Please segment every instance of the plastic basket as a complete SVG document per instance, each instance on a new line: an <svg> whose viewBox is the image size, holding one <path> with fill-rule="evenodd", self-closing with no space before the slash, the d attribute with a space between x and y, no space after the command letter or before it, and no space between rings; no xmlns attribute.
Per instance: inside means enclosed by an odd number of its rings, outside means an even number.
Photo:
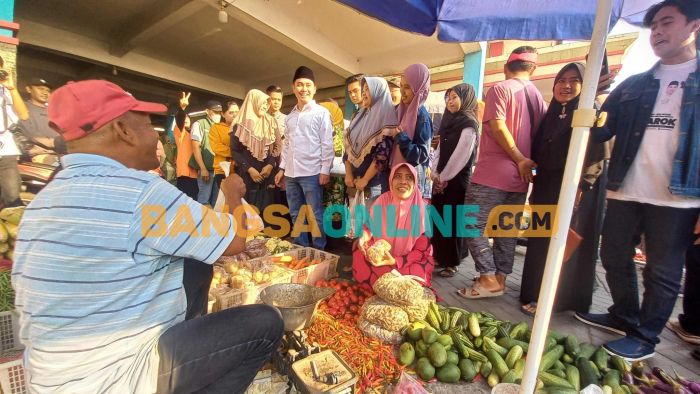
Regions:
<svg viewBox="0 0 700 394"><path fill-rule="evenodd" d="M19 343L19 333L18 315L13 311L8 312L0 312L0 392L7 394L22 394L27 392L24 371L22 363L23 346Z"/></svg>
<svg viewBox="0 0 700 394"><path fill-rule="evenodd" d="M337 276L337 268L340 256L320 250L308 247L303 247L298 249L293 249L283 253L272 256L261 257L252 260L272 263L273 257L285 256L291 256L297 259L307 258L311 260L320 260L320 263L301 269L293 271L291 283L307 284L314 285L318 280L327 279Z"/></svg>
<svg viewBox="0 0 700 394"><path fill-rule="evenodd" d="M263 283L256 286L242 289L236 289L228 287L213 289L209 293L215 297L216 301L213 305L213 311L218 311L238 306L259 303L259 296L261 291L268 286L272 284L285 283L290 283L295 272L285 269L281 275L272 279L268 282ZM240 263L253 268L253 271L266 269L266 266L272 266L271 263L265 261L259 258L245 261Z"/></svg>

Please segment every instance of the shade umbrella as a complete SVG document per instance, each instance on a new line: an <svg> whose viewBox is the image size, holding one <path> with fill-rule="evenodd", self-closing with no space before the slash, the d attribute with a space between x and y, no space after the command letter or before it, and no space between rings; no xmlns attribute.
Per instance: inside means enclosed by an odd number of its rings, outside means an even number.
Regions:
<svg viewBox="0 0 700 394"><path fill-rule="evenodd" d="M545 344L564 253L568 229L572 214L576 191L583 165L590 129L594 123L596 114L593 105L596 94L607 34L617 21L621 18L632 24L640 24L644 14L649 7L660 0L605 0L591 1L569 0L512 0L490 1L468 0L337 0L363 13L404 30L431 36L437 31L437 38L442 41L453 42L467 42L509 39L532 40L563 40L590 39L589 66L586 67L579 104L572 121L573 131L551 237L525 369L520 389L522 393L533 393L536 387L538 370Z"/></svg>

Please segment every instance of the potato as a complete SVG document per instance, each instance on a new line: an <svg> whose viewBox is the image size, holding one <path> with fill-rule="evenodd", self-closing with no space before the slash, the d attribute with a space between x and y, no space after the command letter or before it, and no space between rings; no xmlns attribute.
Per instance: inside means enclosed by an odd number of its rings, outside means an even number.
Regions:
<svg viewBox="0 0 700 394"><path fill-rule="evenodd" d="M254 273L253 277L253 281L256 283L261 283L263 282L264 274L260 271L258 271Z"/></svg>
<svg viewBox="0 0 700 394"><path fill-rule="evenodd" d="M234 262L227 262L224 266L225 270L230 274L234 274L238 273L239 269L238 264Z"/></svg>

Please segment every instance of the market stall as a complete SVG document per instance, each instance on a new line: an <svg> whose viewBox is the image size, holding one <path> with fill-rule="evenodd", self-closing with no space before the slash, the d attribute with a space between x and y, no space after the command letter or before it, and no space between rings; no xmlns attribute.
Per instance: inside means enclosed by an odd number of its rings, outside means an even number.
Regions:
<svg viewBox="0 0 700 394"><path fill-rule="evenodd" d="M276 283L261 283L254 297L240 302L264 302L281 310L286 332L281 346L250 392L276 392L273 387L285 387L291 392L316 393L429 393L438 385L445 387L453 386L456 391L468 390L499 393L517 393L524 376L533 328L528 323L500 319L488 311L471 311L437 301L434 292L412 276L403 276L395 271L381 276L372 286L334 278L337 262L309 280L309 275L297 275L306 263L315 261L310 267L318 266L333 255L313 249L284 245L287 251L246 260L246 268L262 261L293 272ZM537 373L536 391L540 393L585 393L629 394L643 392L697 392L698 384L657 369L649 372L642 363L631 364L616 356L611 357L603 348L566 333L549 330L546 335L544 351ZM266 240L270 253L279 241ZM232 273L231 261L224 263L227 272Z"/></svg>

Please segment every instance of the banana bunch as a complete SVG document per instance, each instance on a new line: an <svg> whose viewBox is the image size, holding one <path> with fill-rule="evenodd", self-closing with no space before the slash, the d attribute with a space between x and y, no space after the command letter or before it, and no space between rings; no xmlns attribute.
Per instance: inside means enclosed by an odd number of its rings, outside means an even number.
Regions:
<svg viewBox="0 0 700 394"><path fill-rule="evenodd" d="M12 208L7 208L0 210L0 257L4 256L6 258L12 260L13 256L14 247L18 232L18 226L24 211L24 207L14 207Z"/></svg>

